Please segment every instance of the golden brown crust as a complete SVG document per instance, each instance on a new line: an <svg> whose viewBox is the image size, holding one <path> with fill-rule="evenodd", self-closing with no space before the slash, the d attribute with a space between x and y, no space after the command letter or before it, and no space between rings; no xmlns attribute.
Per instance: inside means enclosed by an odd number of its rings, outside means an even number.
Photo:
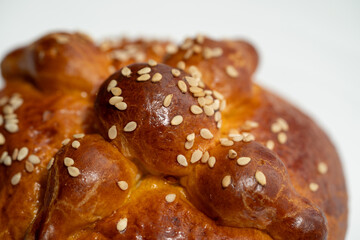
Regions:
<svg viewBox="0 0 360 240"><path fill-rule="evenodd" d="M95 104L95 110L100 120L102 128L101 132L104 138L110 140L108 136L108 131L115 124L117 131L117 137L112 141L121 151L126 156L136 161L141 161L146 170L155 174L165 174L177 176L183 175L189 170L179 164L176 160L178 155L181 154L185 156L189 165L191 156L196 149L206 150L211 143L200 137L200 130L198 125L208 129L216 136L218 130L213 116L207 116L203 114L196 115L191 113L190 109L192 105L198 105L197 101L190 91L190 85L184 81L188 90L184 94L178 87L179 82L186 76L191 76L181 71L179 77L174 77L171 72L174 68L161 64L151 68L148 64L134 64L128 66L132 73L129 77L123 76L121 70L108 78L100 88ZM114 95L106 89L112 80L116 80L116 87L122 89L123 102L128 106L125 110L120 110L108 102ZM141 76L136 72L147 67L151 69L149 80L142 82L136 80ZM185 149L185 143L187 135L195 133L195 142L196 146L189 150ZM129 122L135 122L137 126L135 130L130 132L125 132L124 129ZM151 80L156 72L162 74L162 79L158 83ZM178 125L172 125L172 120L177 116L181 116L182 122ZM172 95L171 101L168 107L164 106L164 100L168 95ZM148 154L152 152L157 154Z"/></svg>
<svg viewBox="0 0 360 240"><path fill-rule="evenodd" d="M120 68L137 61L137 52L146 61L153 58L159 63L164 56L167 42L151 41L125 41L109 46L102 44L98 47L81 34L54 33L46 36L29 46L11 53L2 63L2 69L7 85L1 94L16 98L10 105L18 105L18 92L24 100L12 115L10 107L0 107L10 125L0 129L5 139L0 153L24 146L41 158L32 174L25 172L25 161L11 161L11 167L4 165L5 156L0 167L0 205L2 212L0 219L0 237L6 239L67 239L126 239L139 238L154 239L163 238L198 239L344 239L347 222L347 199L345 183L338 155L328 138L312 120L288 103L251 82L251 77L258 63L258 55L251 45L242 41L216 41L199 36L195 40L188 39L164 59L170 66L153 62L132 64L124 68ZM9 178L19 171L23 173L20 181L12 180L16 185L12 186ZM55 153L55 162L48 175L46 164ZM135 54L121 59L122 51L131 51ZM94 94L101 83L95 102L95 112L92 107ZM72 139L60 149L62 140L68 137ZM49 58L44 63L38 59L38 54ZM108 78L109 72L120 69ZM87 135L71 135L83 132ZM137 125L126 125L132 121ZM12 133L17 127L21 131Z"/></svg>
<svg viewBox="0 0 360 240"><path fill-rule="evenodd" d="M69 137L76 133L88 131L89 127L87 122L90 113L92 114L90 103L77 94L67 95L61 95L57 94L45 95L41 93L30 85L24 82L20 84L16 80L8 83L6 88L0 94L2 99L16 95L19 95L23 102L14 112L18 121L18 126L19 130L16 132L9 132L6 128L7 122L5 121L0 130L5 139L5 143L0 148L2 155L6 152L12 157L10 160L10 166L6 166L4 157L1 161L2 165L0 168L0 200L1 206L0 223L0 238L5 239L11 238L18 239L23 238L25 231L30 223L35 217L39 209L42 205L46 182L47 172L46 168L49 161L61 146L61 142L67 137ZM13 158L15 152L17 152L23 148L27 148L28 152L23 160L18 161L19 157ZM13 176L21 172L21 180L15 187L10 183ZM30 164L29 159L30 155L35 155L40 159L40 163ZM2 112L4 112L4 107L12 105L8 103L1 107ZM5 118L10 115L6 114L0 117ZM31 165L27 169L26 165Z"/></svg>
<svg viewBox="0 0 360 240"><path fill-rule="evenodd" d="M87 135L80 139L73 139L56 154L54 164L49 174L44 206L35 223L31 232L27 237L31 239L65 239L76 232L89 226L98 220L109 215L121 206L128 196L131 189L135 183L137 171L135 165L126 159L111 145L98 135ZM116 183L119 181L126 181L128 188L127 190L121 190ZM81 173L77 176L71 176L69 168L78 168ZM66 166L65 158L72 158L73 164ZM71 145L75 141L79 141L80 147L76 149Z"/></svg>
<svg viewBox="0 0 360 240"><path fill-rule="evenodd" d="M72 91L83 91L90 94L95 94L99 86L109 74L110 61L104 53L88 38L81 34L55 33L44 36L27 47L16 50L9 54L2 63L1 70L7 82L15 77L22 78L26 81L31 82L39 89L46 92L63 91L71 92Z"/></svg>

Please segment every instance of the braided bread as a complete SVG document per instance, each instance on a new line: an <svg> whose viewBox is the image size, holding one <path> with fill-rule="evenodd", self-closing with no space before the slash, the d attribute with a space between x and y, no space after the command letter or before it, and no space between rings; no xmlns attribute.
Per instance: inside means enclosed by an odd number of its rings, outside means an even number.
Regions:
<svg viewBox="0 0 360 240"><path fill-rule="evenodd" d="M326 135L312 120L290 104L251 81L258 63L257 51L247 42L236 40L216 41L200 35L193 39L186 39L179 47L168 41L127 40L107 41L96 44L85 34L60 32L46 35L28 46L15 50L4 58L1 67L6 86L0 93L0 106L3 113L0 117L0 208L0 239L237 239L241 240L266 239L344 239L347 225L347 194L341 163L334 147Z"/></svg>

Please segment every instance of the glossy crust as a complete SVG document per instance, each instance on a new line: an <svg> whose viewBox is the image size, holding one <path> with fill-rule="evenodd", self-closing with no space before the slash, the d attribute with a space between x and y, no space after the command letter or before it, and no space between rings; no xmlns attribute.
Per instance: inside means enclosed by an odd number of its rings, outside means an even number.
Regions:
<svg viewBox="0 0 360 240"><path fill-rule="evenodd" d="M243 41L215 41L201 36L187 40L177 48L170 49L167 42L155 41L121 41L115 44L103 43L97 46L87 37L81 34L55 33L46 36L27 47L15 51L8 55L2 63L2 71L7 85L0 95L10 97L1 107L5 120L0 130L6 140L1 146L1 155L5 150L12 154L15 148L28 147L30 152L24 160L11 160L2 156L0 170L0 239L241 239L344 239L347 223L347 194L340 161L332 144L320 128L309 118L287 102L250 82L258 62L258 55L251 45ZM30 154L34 154L41 159L30 174L23 165L31 160ZM110 102L110 98L118 94L126 105L126 110ZM149 80L137 81L142 74L137 71L150 67ZM136 129L124 132L124 127L131 121L137 122ZM168 64L132 62L151 59ZM182 121L172 125L172 119L177 115L182 116ZM13 181L12 175L22 172L20 182ZM150 81L155 74L163 75L160 81ZM202 109L201 113L193 114L193 104ZM170 93L172 97L169 106L163 102ZM8 127L9 122L19 127L18 131ZM240 162L239 157L250 157L247 162ZM178 155L183 155L187 162L178 161ZM131 74L125 74L122 67L127 66ZM54 163L47 168L48 162L54 155ZM42 62L35 56L39 55L48 59ZM193 132L195 137L191 145L189 136ZM61 141L70 137L62 146ZM179 80L185 83L179 88Z"/></svg>

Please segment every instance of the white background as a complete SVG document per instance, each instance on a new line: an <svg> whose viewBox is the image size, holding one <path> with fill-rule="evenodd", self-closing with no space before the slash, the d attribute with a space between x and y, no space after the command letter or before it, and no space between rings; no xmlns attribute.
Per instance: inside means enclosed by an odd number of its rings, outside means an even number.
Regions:
<svg viewBox="0 0 360 240"><path fill-rule="evenodd" d="M43 34L53 30L80 30L88 33L96 39L111 36L133 36L167 37L177 41L200 32L215 37L242 37L251 41L257 48L260 54L261 62L255 77L257 82L277 92L299 106L319 122L325 129L335 143L344 162L350 196L350 226L347 239L360 239L360 179L359 138L360 106L360 1L353 0L343 1L289 1L226 1L200 1L190 0L176 1L116 1L64 0L55 2L46 0L21 1L17 0L0 0L0 58L15 46L28 43Z"/></svg>

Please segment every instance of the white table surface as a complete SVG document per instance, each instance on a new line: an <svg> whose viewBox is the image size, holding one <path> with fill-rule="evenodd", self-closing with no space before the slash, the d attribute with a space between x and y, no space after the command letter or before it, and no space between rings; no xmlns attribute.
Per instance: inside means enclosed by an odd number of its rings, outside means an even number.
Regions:
<svg viewBox="0 0 360 240"><path fill-rule="evenodd" d="M255 77L256 81L280 94L300 107L318 121L328 133L336 145L344 163L348 187L350 191L350 226L347 236L349 240L360 239L360 191L359 154L357 150L359 146L360 120L360 1L353 0L341 1L319 1L315 0L297 1L267 1L263 0L253 1L196 1L192 0L174 1L126 1L106 0L102 1L80 0L64 0L60 1L38 0L25 1L15 0L0 0L0 54L1 58L11 49L22 44L26 44L45 33L55 30L82 30L97 39L109 36L129 36L166 37L177 41L200 32L217 38L228 37L243 37L252 42L260 52L261 62Z"/></svg>

